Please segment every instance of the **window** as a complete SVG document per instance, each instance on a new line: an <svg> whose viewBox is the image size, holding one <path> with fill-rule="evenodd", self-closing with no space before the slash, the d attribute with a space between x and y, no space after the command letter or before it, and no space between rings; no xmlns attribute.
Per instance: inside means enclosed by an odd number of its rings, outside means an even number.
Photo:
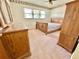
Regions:
<svg viewBox="0 0 79 59"><path fill-rule="evenodd" d="M33 18L32 13L32 9L30 9L24 8L24 18Z"/></svg>
<svg viewBox="0 0 79 59"><path fill-rule="evenodd" d="M40 10L33 10L34 16L34 18L40 18L39 11Z"/></svg>
<svg viewBox="0 0 79 59"><path fill-rule="evenodd" d="M45 11L40 11L40 18L45 18L46 14Z"/></svg>
<svg viewBox="0 0 79 59"><path fill-rule="evenodd" d="M36 9L32 10L33 9L24 8L24 18L32 18L36 19L41 18L45 18L46 16L46 12L45 11L35 10Z"/></svg>

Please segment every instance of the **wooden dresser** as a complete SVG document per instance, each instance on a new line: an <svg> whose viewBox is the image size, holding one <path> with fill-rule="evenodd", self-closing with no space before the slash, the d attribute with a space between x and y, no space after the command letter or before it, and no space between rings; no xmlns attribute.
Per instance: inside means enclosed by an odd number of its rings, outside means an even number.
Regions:
<svg viewBox="0 0 79 59"><path fill-rule="evenodd" d="M71 2L67 4L67 6L64 20L62 28L60 35L59 43L58 44L60 45L70 52L73 52L73 49L75 44L77 40L78 39L76 39L79 34L79 1L73 1L75 2Z"/></svg>
<svg viewBox="0 0 79 59"><path fill-rule="evenodd" d="M1 43L0 44L2 43L3 46L2 48L4 47L5 50L4 51L5 51L4 57L7 57L6 59L18 59L29 56L32 54L30 53L30 47L29 47L28 29L25 29L23 28L23 29L22 28L9 28L3 32L3 35L0 38L1 41L0 41ZM5 59L5 58L2 58L0 57L0 59ZM0 56L2 53L0 53ZM8 55L6 56L6 55ZM7 56L8 56L8 57ZM9 58L8 57L9 57Z"/></svg>
<svg viewBox="0 0 79 59"><path fill-rule="evenodd" d="M0 41L0 59L10 59L9 56L8 56L6 51L4 47L3 46L2 41L1 43L1 38Z"/></svg>

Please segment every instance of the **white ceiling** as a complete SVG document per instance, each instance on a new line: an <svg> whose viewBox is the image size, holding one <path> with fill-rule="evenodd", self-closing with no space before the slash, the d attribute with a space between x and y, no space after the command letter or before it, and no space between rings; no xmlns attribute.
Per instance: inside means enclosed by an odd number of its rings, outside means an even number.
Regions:
<svg viewBox="0 0 79 59"><path fill-rule="evenodd" d="M34 4L39 5L44 7L51 8L61 5L62 5L71 1L75 1L73 0L60 0L52 1L53 3L53 5L50 5L47 1L49 0L19 0L22 1Z"/></svg>

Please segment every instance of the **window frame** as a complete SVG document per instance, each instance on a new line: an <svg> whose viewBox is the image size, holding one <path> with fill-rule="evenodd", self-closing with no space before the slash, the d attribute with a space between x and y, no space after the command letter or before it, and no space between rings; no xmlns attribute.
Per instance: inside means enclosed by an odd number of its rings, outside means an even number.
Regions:
<svg viewBox="0 0 79 59"><path fill-rule="evenodd" d="M29 13L26 13L24 9L29 9L31 8L26 8L22 9L24 10L24 18L27 18L25 16L27 14L31 14L32 16L32 18L28 18L26 19L32 19L33 17L32 13L33 12ZM32 8L31 10L32 11Z"/></svg>
<svg viewBox="0 0 79 59"><path fill-rule="evenodd" d="M35 9L27 8L25 9L31 9L32 11L32 13L25 13L24 11L24 18L26 19L45 19L46 18L46 11L42 10ZM39 17L38 18L34 18L34 14L35 16L34 11L34 10L38 10L39 12ZM26 14L31 14L32 16L32 18L26 18L25 15ZM41 18L41 15L45 15L45 18ZM45 13L45 14L41 14L41 11L44 11ZM23 8L23 10L24 10L24 9ZM37 14L38 14L38 13L37 12Z"/></svg>
<svg viewBox="0 0 79 59"><path fill-rule="evenodd" d="M41 18L41 15L44 15L46 19L46 12L44 10L45 14L42 14L40 10L40 18L43 19L45 18Z"/></svg>

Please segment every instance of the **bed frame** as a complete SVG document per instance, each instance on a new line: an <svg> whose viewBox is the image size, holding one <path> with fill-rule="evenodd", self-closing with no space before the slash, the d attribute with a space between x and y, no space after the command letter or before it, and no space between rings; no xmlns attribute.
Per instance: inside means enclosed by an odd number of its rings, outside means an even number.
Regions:
<svg viewBox="0 0 79 59"><path fill-rule="evenodd" d="M58 31L62 28L60 27L59 29L48 31L48 23L44 22L36 22L36 29L38 29L46 34L47 34ZM51 19L51 23L61 23L62 25L62 18L58 18L58 20L56 17L55 19Z"/></svg>
<svg viewBox="0 0 79 59"><path fill-rule="evenodd" d="M48 23L40 22L36 22L36 29L38 29L45 33L46 34L48 34L54 32L59 31L61 28L54 30L48 31Z"/></svg>

